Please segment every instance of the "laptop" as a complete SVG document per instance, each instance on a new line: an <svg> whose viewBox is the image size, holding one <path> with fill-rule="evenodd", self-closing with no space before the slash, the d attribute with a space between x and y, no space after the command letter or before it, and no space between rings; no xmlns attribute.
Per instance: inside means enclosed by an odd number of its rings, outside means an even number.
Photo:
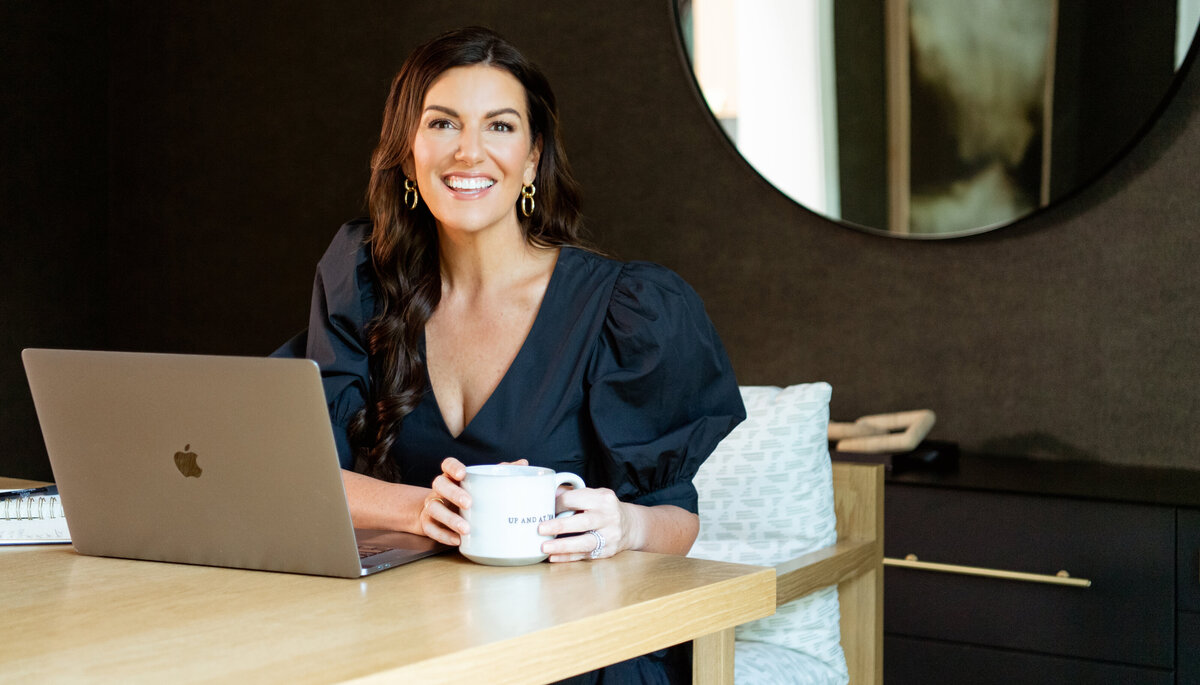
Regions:
<svg viewBox="0 0 1200 685"><path fill-rule="evenodd" d="M39 421L75 549L81 554L343 577L359 577L438 553L448 548L421 535L353 529L318 367L312 360L41 349L25 349L22 355Z"/></svg>

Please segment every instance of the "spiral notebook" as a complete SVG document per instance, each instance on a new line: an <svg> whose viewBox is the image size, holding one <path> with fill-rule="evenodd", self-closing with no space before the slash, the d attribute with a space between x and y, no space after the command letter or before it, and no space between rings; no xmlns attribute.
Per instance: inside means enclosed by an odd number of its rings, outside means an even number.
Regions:
<svg viewBox="0 0 1200 685"><path fill-rule="evenodd" d="M46 488L0 490L0 545L33 544L61 544L70 542L70 536L60 498L54 486Z"/></svg>

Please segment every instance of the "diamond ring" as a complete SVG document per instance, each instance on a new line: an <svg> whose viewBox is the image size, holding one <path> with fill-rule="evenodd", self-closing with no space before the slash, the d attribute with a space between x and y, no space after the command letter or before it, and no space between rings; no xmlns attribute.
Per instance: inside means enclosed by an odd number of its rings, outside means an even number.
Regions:
<svg viewBox="0 0 1200 685"><path fill-rule="evenodd" d="M600 533L595 530L586 531L596 538L596 546L590 553L590 558L593 559L599 558L605 546L605 539Z"/></svg>

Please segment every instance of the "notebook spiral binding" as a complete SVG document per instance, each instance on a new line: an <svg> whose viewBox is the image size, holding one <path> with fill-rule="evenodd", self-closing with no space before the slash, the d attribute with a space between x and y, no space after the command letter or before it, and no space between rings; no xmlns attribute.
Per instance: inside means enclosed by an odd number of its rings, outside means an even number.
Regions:
<svg viewBox="0 0 1200 685"><path fill-rule="evenodd" d="M48 519L63 518L64 514L61 502L58 496L31 496L25 497L6 498L0 501L0 520L33 519Z"/></svg>

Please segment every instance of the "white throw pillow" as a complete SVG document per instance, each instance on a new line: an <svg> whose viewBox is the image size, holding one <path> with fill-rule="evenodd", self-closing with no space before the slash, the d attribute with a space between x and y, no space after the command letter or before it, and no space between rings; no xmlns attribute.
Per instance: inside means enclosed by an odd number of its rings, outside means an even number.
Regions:
<svg viewBox="0 0 1200 685"><path fill-rule="evenodd" d="M694 480L699 496L700 532L689 556L742 563L769 566L836 543L836 524L827 431L832 387L822 382L786 387L741 387L748 418L726 437L702 466ZM830 586L783 606L774 615L736 628L736 638L793 649L823 664L827 683L845 683L849 680L840 641L839 612L836 586Z"/></svg>
<svg viewBox="0 0 1200 685"><path fill-rule="evenodd" d="M746 685L827 685L831 683L846 683L848 679L826 663L802 652L772 644L738 639L735 643L735 683Z"/></svg>

